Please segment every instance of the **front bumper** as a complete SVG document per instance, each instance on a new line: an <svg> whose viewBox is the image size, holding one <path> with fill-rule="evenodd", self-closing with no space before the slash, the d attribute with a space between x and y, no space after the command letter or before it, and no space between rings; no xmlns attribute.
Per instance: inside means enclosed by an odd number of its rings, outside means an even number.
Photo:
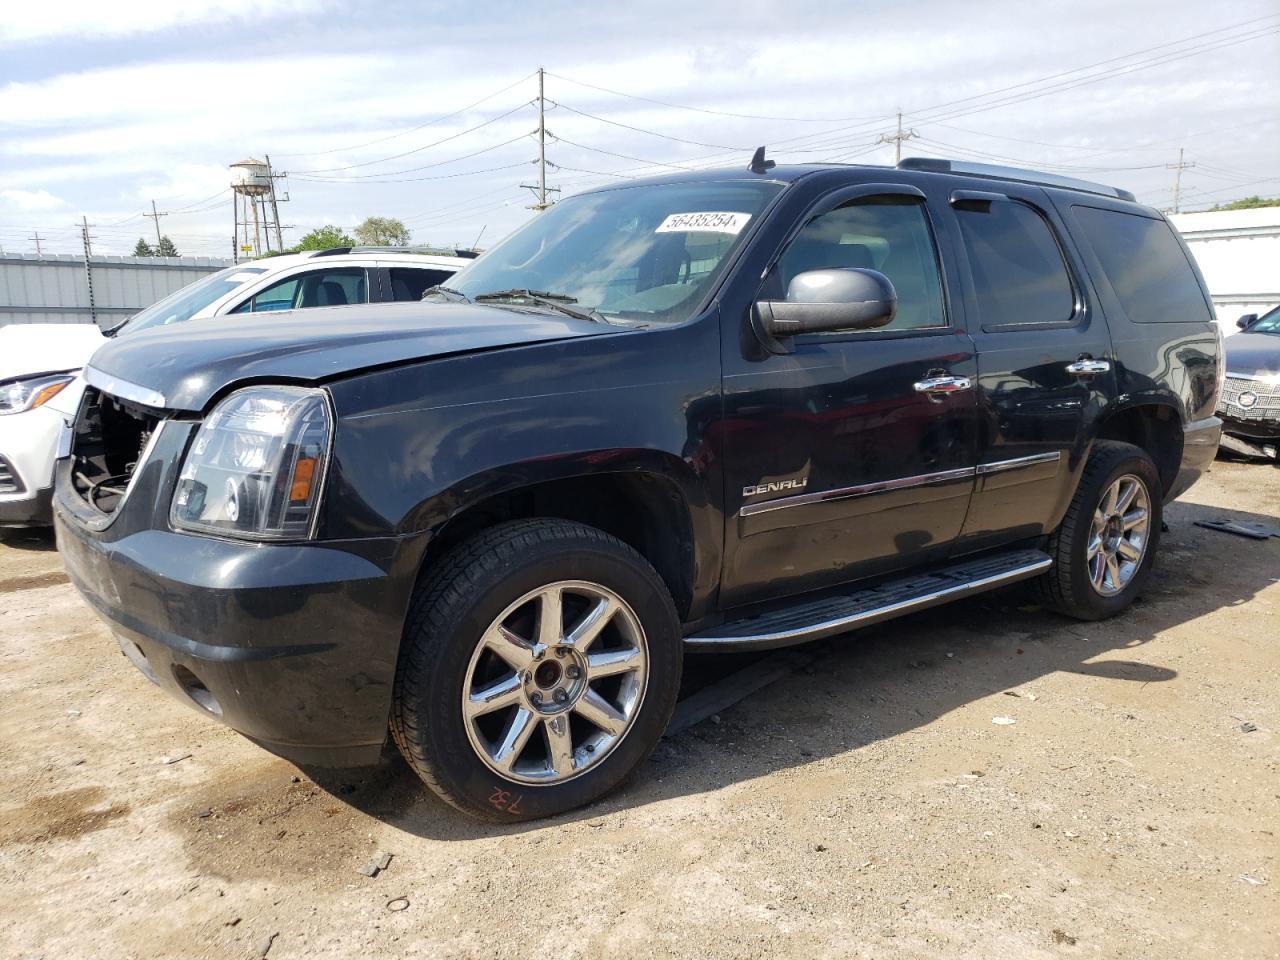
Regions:
<svg viewBox="0 0 1280 960"><path fill-rule="evenodd" d="M27 526L48 526L51 522L52 479L59 434L65 427L62 415L44 406L36 409L0 417L0 499L0 527Z"/></svg>
<svg viewBox="0 0 1280 960"><path fill-rule="evenodd" d="M1222 421L1216 416L1186 424L1183 433L1183 448L1180 466L1173 483L1165 496L1165 502L1168 503L1187 491L1209 468L1216 456L1223 428Z"/></svg>
<svg viewBox="0 0 1280 960"><path fill-rule="evenodd" d="M72 583L112 629L124 653L146 676L177 699L226 724L275 753L302 764L353 766L377 763L385 739L403 619L416 574L416 553L404 539L386 539L290 544L253 544L175 533L149 522L153 513L162 516L169 499L137 490L106 529L92 530L83 523L84 505L59 477L54 507L57 543ZM143 476L138 486L149 487L155 476Z"/></svg>

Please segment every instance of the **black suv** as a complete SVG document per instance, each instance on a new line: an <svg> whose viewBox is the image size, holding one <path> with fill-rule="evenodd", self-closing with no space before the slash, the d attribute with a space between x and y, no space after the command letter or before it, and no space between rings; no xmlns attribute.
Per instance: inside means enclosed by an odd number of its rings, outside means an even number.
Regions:
<svg viewBox="0 0 1280 960"><path fill-rule="evenodd" d="M1034 173L935 160L908 160L897 166L773 166L760 156L748 167L633 182L564 199L417 303L278 314L154 329L103 346L85 373L90 386L57 473L57 538L73 582L112 627L126 656L154 683L275 752L304 764L375 763L389 734L420 777L451 804L500 820L545 816L591 801L622 782L663 734L678 693L683 650L753 650L804 642L1020 580L1031 580L1046 607L1089 620L1122 612L1147 581L1160 536L1162 507L1205 471L1218 445L1221 349L1204 285L1180 238L1161 215L1117 189Z"/></svg>

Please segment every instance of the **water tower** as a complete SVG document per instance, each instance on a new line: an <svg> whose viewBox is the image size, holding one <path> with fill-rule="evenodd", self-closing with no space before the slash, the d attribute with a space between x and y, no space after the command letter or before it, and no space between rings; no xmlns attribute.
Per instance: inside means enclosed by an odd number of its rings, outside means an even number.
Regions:
<svg viewBox="0 0 1280 960"><path fill-rule="evenodd" d="M276 194L274 187L275 180L268 157L266 162L249 158L230 165L235 214L234 251L237 260L247 255L255 257L262 255L264 231L266 251L272 251L271 236L274 231L277 251L283 249Z"/></svg>

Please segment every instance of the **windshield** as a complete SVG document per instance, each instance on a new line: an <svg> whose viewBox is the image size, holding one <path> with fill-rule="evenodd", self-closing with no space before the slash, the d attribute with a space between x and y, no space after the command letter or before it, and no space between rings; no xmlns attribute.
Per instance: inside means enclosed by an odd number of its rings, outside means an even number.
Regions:
<svg viewBox="0 0 1280 960"><path fill-rule="evenodd" d="M1250 326L1246 332L1251 333L1269 333L1273 334L1280 333L1280 307L1276 307L1258 319Z"/></svg>
<svg viewBox="0 0 1280 960"><path fill-rule="evenodd" d="M449 287L471 298L503 291L527 290L569 299L579 310L632 320L674 323L688 318L712 286L753 219L783 187L775 182L736 182L652 184L571 197L554 205L448 281Z"/></svg>
<svg viewBox="0 0 1280 960"><path fill-rule="evenodd" d="M233 266L195 281L138 313L114 329L120 331L127 326L127 332L132 333L140 330L189 320L195 313L259 275L266 272L266 267Z"/></svg>

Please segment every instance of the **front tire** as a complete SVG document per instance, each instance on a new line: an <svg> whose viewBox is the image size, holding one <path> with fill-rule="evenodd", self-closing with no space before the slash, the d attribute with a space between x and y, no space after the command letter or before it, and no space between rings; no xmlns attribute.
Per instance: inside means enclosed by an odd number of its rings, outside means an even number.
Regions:
<svg viewBox="0 0 1280 960"><path fill-rule="evenodd" d="M545 519L511 522L494 527L456 548L427 573L416 593L405 628L395 686L391 726L396 745L421 779L447 802L469 814L500 821L532 819L560 813L594 801L620 785L655 746L670 720L681 678L680 626L668 589L652 567L629 546L595 528L568 521Z"/></svg>
<svg viewBox="0 0 1280 960"><path fill-rule="evenodd" d="M1126 442L1096 441L1072 501L1060 526L1050 537L1049 552L1056 564L1033 584L1042 606L1081 620L1101 620L1125 610L1141 592L1152 569L1162 527L1162 489L1156 464L1144 450Z"/></svg>

